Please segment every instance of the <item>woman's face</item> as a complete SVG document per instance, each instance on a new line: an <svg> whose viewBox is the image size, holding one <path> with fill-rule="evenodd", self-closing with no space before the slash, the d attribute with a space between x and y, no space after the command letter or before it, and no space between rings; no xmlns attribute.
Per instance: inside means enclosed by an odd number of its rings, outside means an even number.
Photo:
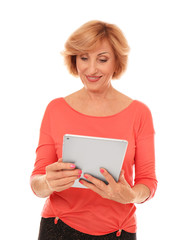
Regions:
<svg viewBox="0 0 187 240"><path fill-rule="evenodd" d="M105 90L109 87L111 86L111 81L113 74L115 70L115 56L113 50L111 46L107 40L103 40L102 42L98 43L95 49L85 54L78 55L76 59L76 64L78 72L79 75L83 83L85 88L88 90L96 92L101 92Z"/></svg>

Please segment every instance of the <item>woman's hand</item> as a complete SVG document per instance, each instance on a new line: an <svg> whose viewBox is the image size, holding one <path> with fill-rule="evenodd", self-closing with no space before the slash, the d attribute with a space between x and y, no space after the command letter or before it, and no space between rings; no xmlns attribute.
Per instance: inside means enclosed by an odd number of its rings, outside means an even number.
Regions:
<svg viewBox="0 0 187 240"><path fill-rule="evenodd" d="M102 181L88 174L83 175L87 180L91 182L92 183L88 183L87 181L81 179L79 182L90 189L99 194L101 197L115 201L123 204L134 203L135 197L135 193L131 187L127 182L125 179L124 175L124 171L122 169L118 182L116 182L112 176L106 170L102 168L100 171L108 182L108 186Z"/></svg>
<svg viewBox="0 0 187 240"><path fill-rule="evenodd" d="M47 197L55 191L58 192L65 190L71 187L74 183L76 179L80 178L82 171L79 169L75 169L75 165L71 163L63 163L62 159L59 159L58 162L52 164L47 166L46 169L46 174L44 175L36 175L31 178L31 187L36 195L43 198Z"/></svg>
<svg viewBox="0 0 187 240"><path fill-rule="evenodd" d="M49 188L49 190L59 192L67 189L71 187L78 178L80 178L82 171L79 169L75 169L76 166L74 164L70 163L64 163L61 158L57 162L47 166L46 168L46 172L45 179L47 184Z"/></svg>

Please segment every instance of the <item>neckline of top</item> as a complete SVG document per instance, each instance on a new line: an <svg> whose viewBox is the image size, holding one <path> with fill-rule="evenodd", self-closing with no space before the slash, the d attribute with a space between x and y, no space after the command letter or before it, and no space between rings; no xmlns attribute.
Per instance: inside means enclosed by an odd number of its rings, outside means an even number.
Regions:
<svg viewBox="0 0 187 240"><path fill-rule="evenodd" d="M64 98L65 97L60 98L62 99L68 108L80 115L91 118L98 118L98 119L102 118L100 119L105 118L109 118L117 116L126 111L133 106L136 101L137 100L134 100L126 107L119 112L111 115L103 116L95 116L82 113L78 111L69 105Z"/></svg>

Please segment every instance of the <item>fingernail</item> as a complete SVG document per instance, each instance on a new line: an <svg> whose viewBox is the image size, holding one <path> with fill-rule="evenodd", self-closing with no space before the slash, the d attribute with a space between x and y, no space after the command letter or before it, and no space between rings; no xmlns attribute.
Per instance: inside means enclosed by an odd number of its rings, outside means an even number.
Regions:
<svg viewBox="0 0 187 240"><path fill-rule="evenodd" d="M104 173L104 170L102 169L99 170L101 171L99 172Z"/></svg>
<svg viewBox="0 0 187 240"><path fill-rule="evenodd" d="M79 170L78 173L81 174L82 174L82 170Z"/></svg>
<svg viewBox="0 0 187 240"><path fill-rule="evenodd" d="M82 177L81 176L81 175L82 174L78 175L78 178Z"/></svg>
<svg viewBox="0 0 187 240"><path fill-rule="evenodd" d="M82 184L83 184L83 181L81 180L78 181Z"/></svg>
<svg viewBox="0 0 187 240"><path fill-rule="evenodd" d="M70 166L71 168L75 168L75 164L71 164Z"/></svg>
<svg viewBox="0 0 187 240"><path fill-rule="evenodd" d="M88 176L86 175L84 175L84 178L88 179Z"/></svg>

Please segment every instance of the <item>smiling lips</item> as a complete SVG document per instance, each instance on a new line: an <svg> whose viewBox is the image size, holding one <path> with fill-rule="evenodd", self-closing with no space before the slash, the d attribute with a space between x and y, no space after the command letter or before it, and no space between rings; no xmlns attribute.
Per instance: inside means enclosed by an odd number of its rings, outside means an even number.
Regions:
<svg viewBox="0 0 187 240"><path fill-rule="evenodd" d="M86 75L87 80L91 82L95 82L99 80L102 76L92 76Z"/></svg>

